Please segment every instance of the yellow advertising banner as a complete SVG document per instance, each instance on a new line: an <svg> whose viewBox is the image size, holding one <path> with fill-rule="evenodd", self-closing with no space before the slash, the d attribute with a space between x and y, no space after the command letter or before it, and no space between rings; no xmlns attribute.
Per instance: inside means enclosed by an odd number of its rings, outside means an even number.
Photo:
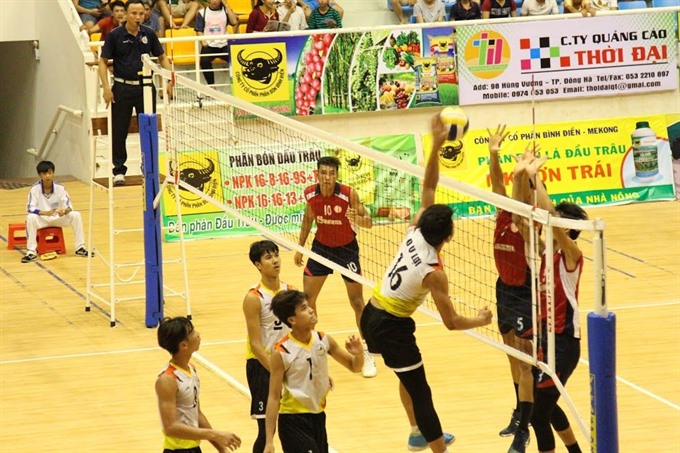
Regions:
<svg viewBox="0 0 680 453"><path fill-rule="evenodd" d="M287 72L286 42L266 42L268 43L234 44L230 46L233 80L233 94L238 97L250 102L275 101L286 101L290 98L289 83Z"/></svg>
<svg viewBox="0 0 680 453"><path fill-rule="evenodd" d="M668 138L666 117L662 115L640 117L604 119L566 123L528 125L509 128L509 134L501 148L500 159L506 185L510 185L515 162L514 155L519 154L534 143L539 146L541 155L545 155L548 159L541 170L540 175L555 201L571 201L581 205L594 205L673 198L673 179L670 147ZM441 174L490 191L488 137L488 130L471 129L461 142L446 142L439 151ZM427 158L431 147L431 135L426 133L423 137L423 148ZM465 214L482 214L478 205L465 209Z"/></svg>

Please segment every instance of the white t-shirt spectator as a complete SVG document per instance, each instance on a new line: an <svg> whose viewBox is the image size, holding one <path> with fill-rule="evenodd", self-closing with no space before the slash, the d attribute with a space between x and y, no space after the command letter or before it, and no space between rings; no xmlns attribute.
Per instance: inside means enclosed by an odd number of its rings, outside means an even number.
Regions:
<svg viewBox="0 0 680 453"><path fill-rule="evenodd" d="M537 0L525 0L521 7L521 16L539 16L544 15L559 14L558 6L556 0L543 0L541 3Z"/></svg>
<svg viewBox="0 0 680 453"><path fill-rule="evenodd" d="M414 7L413 14L416 18L421 16L423 23L430 23L437 22L440 17L445 17L446 13L444 3L440 0L435 0L433 4L431 5L426 4L423 0L418 0Z"/></svg>
<svg viewBox="0 0 680 453"><path fill-rule="evenodd" d="M599 11L602 10L618 10L618 5L617 0L590 0L590 4L592 8Z"/></svg>
<svg viewBox="0 0 680 453"><path fill-rule="evenodd" d="M304 12L302 8L298 6L294 6L294 10L291 14L287 22L290 26L291 31L296 30L303 30L308 29L308 24ZM288 13L289 9L285 5L281 4L277 9L278 14L281 21L284 21L284 19Z"/></svg>

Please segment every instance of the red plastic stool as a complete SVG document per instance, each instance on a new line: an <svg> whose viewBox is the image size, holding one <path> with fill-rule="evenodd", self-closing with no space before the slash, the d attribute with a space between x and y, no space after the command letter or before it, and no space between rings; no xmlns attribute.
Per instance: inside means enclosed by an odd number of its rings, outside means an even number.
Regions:
<svg viewBox="0 0 680 453"><path fill-rule="evenodd" d="M7 250L13 250L15 246L21 246L25 247L27 243L26 228L24 223L10 223L8 229L8 241ZM23 235L17 236L16 233L20 233L23 232Z"/></svg>
<svg viewBox="0 0 680 453"><path fill-rule="evenodd" d="M37 230L37 253L41 255L47 252L52 251L62 254L66 254L66 248L63 235L63 231L61 227L45 227Z"/></svg>

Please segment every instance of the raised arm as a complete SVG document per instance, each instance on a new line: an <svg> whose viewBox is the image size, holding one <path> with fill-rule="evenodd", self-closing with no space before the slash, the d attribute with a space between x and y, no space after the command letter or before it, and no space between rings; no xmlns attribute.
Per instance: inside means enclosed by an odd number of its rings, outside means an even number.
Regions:
<svg viewBox="0 0 680 453"><path fill-rule="evenodd" d="M439 113L433 116L431 123L432 145L431 151L426 164L421 197L421 206L410 225L416 226L420 216L424 210L434 204L436 191L439 180L439 151L448 137L448 130L442 122Z"/></svg>
<svg viewBox="0 0 680 453"><path fill-rule="evenodd" d="M507 193L504 179L499 159L499 153L502 143L509 134L505 125L498 125L494 133L487 129L489 136L489 170L491 186L493 192L503 196L507 196Z"/></svg>
<svg viewBox="0 0 680 453"><path fill-rule="evenodd" d="M423 280L423 286L429 289L445 326L450 330L465 330L486 325L490 323L492 318L492 313L485 307L479 310L478 314L475 318L470 318L459 315L455 310L449 296L448 289L448 278L443 270L435 270L427 275Z"/></svg>
<svg viewBox="0 0 680 453"><path fill-rule="evenodd" d="M329 343L329 353L336 361L349 370L355 373L361 372L364 360L362 343L355 335L351 335L345 343L345 349L342 349L332 337L328 335Z"/></svg>
<svg viewBox="0 0 680 453"><path fill-rule="evenodd" d="M298 244L304 248L313 223L313 218L314 218L312 210L308 203L306 206L304 217L301 226ZM302 253L296 252L294 259L295 264L302 267Z"/></svg>

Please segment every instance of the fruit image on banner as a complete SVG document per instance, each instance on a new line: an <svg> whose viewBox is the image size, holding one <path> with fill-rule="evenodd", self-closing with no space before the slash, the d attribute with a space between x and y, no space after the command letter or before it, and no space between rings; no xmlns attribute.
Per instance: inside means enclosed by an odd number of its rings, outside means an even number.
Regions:
<svg viewBox="0 0 680 453"><path fill-rule="evenodd" d="M317 34L310 36L300 56L296 73L295 100L295 114L305 116L317 113L322 113L321 92L323 71L327 60L330 48L334 38L333 34L330 33L326 34Z"/></svg>

